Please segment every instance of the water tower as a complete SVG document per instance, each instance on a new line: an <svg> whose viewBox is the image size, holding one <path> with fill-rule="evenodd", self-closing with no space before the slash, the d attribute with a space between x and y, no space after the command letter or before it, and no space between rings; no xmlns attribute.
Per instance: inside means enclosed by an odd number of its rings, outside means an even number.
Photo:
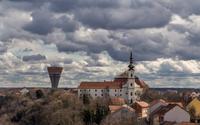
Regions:
<svg viewBox="0 0 200 125"><path fill-rule="evenodd" d="M63 68L64 67L59 67L53 66L51 67L47 67L47 68L51 82L52 89L53 88L57 88L58 86L58 85L60 78Z"/></svg>

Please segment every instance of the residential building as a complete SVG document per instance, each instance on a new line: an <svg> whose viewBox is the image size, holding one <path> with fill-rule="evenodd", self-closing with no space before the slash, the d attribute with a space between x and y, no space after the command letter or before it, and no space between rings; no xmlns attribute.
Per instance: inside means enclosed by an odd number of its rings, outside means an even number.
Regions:
<svg viewBox="0 0 200 125"><path fill-rule="evenodd" d="M135 116L135 110L129 106L128 105L116 106L111 106L113 105L109 106L109 108L111 112L103 121L104 124L114 124L112 125L119 123L121 121L134 120Z"/></svg>
<svg viewBox="0 0 200 125"><path fill-rule="evenodd" d="M149 114L150 114L160 107L161 106L165 106L169 104L164 100L163 99L159 99L157 100L152 101L149 105Z"/></svg>
<svg viewBox="0 0 200 125"><path fill-rule="evenodd" d="M194 99L188 104L186 108L188 112L190 112L191 117L191 121L200 123L200 101L196 98Z"/></svg>
<svg viewBox="0 0 200 125"><path fill-rule="evenodd" d="M137 101L133 104L133 108L134 108L136 113L138 117L144 118L148 116L148 112L149 104L143 101Z"/></svg>
<svg viewBox="0 0 200 125"><path fill-rule="evenodd" d="M181 107L179 105L175 104L169 104L166 106L162 106L150 114L149 118L150 120L150 125L159 125L164 123L167 122L181 123L184 122L190 122L190 114Z"/></svg>

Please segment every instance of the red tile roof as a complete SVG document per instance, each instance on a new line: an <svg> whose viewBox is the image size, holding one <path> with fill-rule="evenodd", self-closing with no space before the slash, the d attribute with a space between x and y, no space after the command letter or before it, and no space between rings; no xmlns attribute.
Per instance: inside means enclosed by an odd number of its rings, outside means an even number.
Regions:
<svg viewBox="0 0 200 125"><path fill-rule="evenodd" d="M111 113L112 113L122 108L122 106L110 105L109 104L109 109Z"/></svg>
<svg viewBox="0 0 200 125"><path fill-rule="evenodd" d="M124 98L117 97L115 98L111 98L111 104L114 105L121 105L125 104L125 102Z"/></svg>
<svg viewBox="0 0 200 125"><path fill-rule="evenodd" d="M123 85L127 83L128 78L117 78L117 77L113 80L115 81L111 81L97 82L81 82L81 83L78 88L81 89L104 89L108 88L113 89L118 89L122 88ZM135 81L137 85L138 85L142 88L145 88L149 86L142 80L141 80L137 77L135 77Z"/></svg>
<svg viewBox="0 0 200 125"><path fill-rule="evenodd" d="M81 83L78 88L81 89L121 89L122 87L122 83L118 82L110 81L106 81L102 82L81 82Z"/></svg>
<svg viewBox="0 0 200 125"><path fill-rule="evenodd" d="M124 108L128 109L130 111L134 112L135 110L127 105L118 106L110 105L109 104L109 109L111 112L112 113L116 112Z"/></svg>
<svg viewBox="0 0 200 125"><path fill-rule="evenodd" d="M138 101L136 102L140 107L145 108L149 107L149 104L143 101Z"/></svg>

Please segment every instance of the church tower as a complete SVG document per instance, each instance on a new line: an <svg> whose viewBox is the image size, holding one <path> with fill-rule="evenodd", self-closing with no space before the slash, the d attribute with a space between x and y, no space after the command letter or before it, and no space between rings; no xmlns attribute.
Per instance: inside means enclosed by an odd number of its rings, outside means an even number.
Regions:
<svg viewBox="0 0 200 125"><path fill-rule="evenodd" d="M129 68L128 71L128 78L134 78L135 67L133 62L132 51L130 54L130 59L128 67Z"/></svg>
<svg viewBox="0 0 200 125"><path fill-rule="evenodd" d="M127 90L128 96L127 94L128 103L130 103L130 104L134 102L136 98L135 97L135 67L133 61L133 56L131 51L130 56L130 58L128 68L128 72L127 70L128 73L127 86Z"/></svg>

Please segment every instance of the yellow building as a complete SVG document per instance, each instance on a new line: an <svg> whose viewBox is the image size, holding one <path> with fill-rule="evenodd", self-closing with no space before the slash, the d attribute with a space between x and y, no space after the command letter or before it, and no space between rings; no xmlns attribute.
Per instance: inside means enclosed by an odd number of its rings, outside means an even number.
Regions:
<svg viewBox="0 0 200 125"><path fill-rule="evenodd" d="M190 112L191 116L192 117L196 118L200 118L200 101L196 98L192 100L187 106L188 107L186 107L189 112Z"/></svg>

